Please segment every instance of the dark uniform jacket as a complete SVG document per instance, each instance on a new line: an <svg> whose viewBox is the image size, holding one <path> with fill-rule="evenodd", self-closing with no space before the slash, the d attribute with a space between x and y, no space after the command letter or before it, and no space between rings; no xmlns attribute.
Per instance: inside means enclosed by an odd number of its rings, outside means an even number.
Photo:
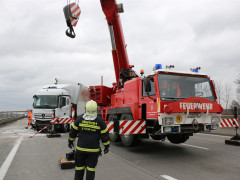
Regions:
<svg viewBox="0 0 240 180"><path fill-rule="evenodd" d="M104 146L109 146L110 143L109 138L109 132L105 122L102 118L98 117L94 120L85 120L82 115L76 119L72 125L72 127L69 134L69 141L74 141L77 136L78 136L78 140L77 144L76 149L80 151L92 153L99 153L100 149L100 138Z"/></svg>

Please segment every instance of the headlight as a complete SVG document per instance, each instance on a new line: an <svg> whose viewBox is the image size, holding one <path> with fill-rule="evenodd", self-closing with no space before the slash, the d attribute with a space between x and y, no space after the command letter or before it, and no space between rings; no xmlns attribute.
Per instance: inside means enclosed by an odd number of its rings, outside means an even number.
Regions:
<svg viewBox="0 0 240 180"><path fill-rule="evenodd" d="M213 125L216 125L220 123L220 117L216 116L213 116L211 120Z"/></svg>
<svg viewBox="0 0 240 180"><path fill-rule="evenodd" d="M173 117L166 117L164 118L163 119L163 125L173 125L174 124L174 120Z"/></svg>

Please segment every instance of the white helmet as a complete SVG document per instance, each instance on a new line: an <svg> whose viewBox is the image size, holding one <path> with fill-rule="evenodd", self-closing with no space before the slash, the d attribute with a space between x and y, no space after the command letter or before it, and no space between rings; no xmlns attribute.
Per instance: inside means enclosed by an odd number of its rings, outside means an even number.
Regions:
<svg viewBox="0 0 240 180"><path fill-rule="evenodd" d="M87 102L86 105L86 115L91 116L97 116L97 103L95 101L91 100Z"/></svg>

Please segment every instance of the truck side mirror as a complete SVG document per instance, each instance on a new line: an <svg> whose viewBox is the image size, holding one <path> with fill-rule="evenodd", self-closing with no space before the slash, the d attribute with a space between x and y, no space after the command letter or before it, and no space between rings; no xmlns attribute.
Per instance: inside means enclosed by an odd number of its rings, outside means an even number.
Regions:
<svg viewBox="0 0 240 180"><path fill-rule="evenodd" d="M38 99L40 98L36 95L34 95L33 98Z"/></svg>
<svg viewBox="0 0 240 180"><path fill-rule="evenodd" d="M147 93L151 92L151 86L150 79L148 78L144 78L143 82L144 84L145 92Z"/></svg>

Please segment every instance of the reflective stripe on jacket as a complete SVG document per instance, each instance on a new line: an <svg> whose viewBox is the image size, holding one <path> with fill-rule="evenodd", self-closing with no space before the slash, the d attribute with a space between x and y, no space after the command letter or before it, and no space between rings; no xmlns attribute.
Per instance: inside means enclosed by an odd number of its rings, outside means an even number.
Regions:
<svg viewBox="0 0 240 180"><path fill-rule="evenodd" d="M78 136L78 140L77 144L76 149L80 151L92 153L99 153L100 149L100 142L99 144L100 138L104 146L109 146L110 143L109 138L109 132L105 122L101 117L98 117L94 120L84 120L82 115L78 117L77 118L72 125L71 128L69 135L69 141L74 141L77 136Z"/></svg>

